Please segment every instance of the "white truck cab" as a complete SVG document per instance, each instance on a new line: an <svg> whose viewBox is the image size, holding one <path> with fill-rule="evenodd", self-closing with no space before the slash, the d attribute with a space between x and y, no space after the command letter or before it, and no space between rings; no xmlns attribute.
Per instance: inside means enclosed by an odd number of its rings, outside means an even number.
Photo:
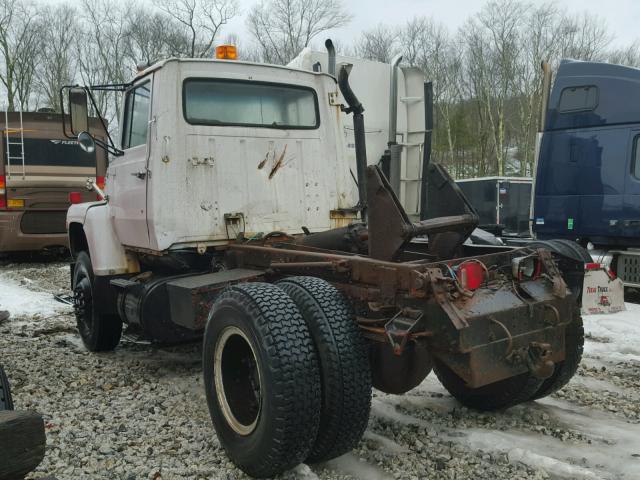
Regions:
<svg viewBox="0 0 640 480"><path fill-rule="evenodd" d="M578 368L584 338L578 306L584 272L583 263L542 249L473 245L466 242L478 223L478 215L443 167L429 162L428 88L422 75L404 74L405 135L396 130L395 65L391 65L390 96L380 93L389 106L388 175L375 152L368 162L364 107L349 83L350 65L330 63L329 74L292 68L231 61L170 59L146 68L122 88L124 105L119 149L111 138L104 142L87 134L88 102L95 87L67 86L72 136L85 149L106 148L112 155L104 192L92 185L105 201L72 206L67 217L72 254L72 284L75 315L80 336L90 352L116 349L124 326L154 341L167 344L203 338L203 380L208 407L218 439L232 461L249 476L271 478L299 464L323 462L347 453L358 444L368 424L372 386L386 393L403 394L420 384L433 369L450 394L469 407L484 410L500 409L549 395L565 385ZM352 115L353 130L343 129L345 115ZM352 137L353 153L346 151Z"/></svg>
<svg viewBox="0 0 640 480"><path fill-rule="evenodd" d="M69 230L73 231L94 217L109 218L112 231L107 232L102 221L96 238L87 238L95 275L131 272L137 262L127 261L126 252L158 252L195 247L202 249L231 242L241 233L248 236L275 231L291 234L301 233L300 225L312 232L328 230L357 202L357 187L350 170L355 173L352 157L346 154L336 79L327 74L269 65L223 60L173 58L159 62L139 72L124 93L120 135L121 155L112 157L108 167L105 190L107 202L73 205L68 214Z"/></svg>

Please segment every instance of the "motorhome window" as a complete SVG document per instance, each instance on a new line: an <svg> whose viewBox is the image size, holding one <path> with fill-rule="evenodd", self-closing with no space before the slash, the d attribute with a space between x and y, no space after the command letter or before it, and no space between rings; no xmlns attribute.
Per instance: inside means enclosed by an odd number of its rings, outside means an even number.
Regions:
<svg viewBox="0 0 640 480"><path fill-rule="evenodd" d="M184 115L187 122L198 125L244 126L296 129L310 129L317 128L319 123L317 95L312 89L298 86L245 81L213 79L186 79L183 86L183 101Z"/></svg>
<svg viewBox="0 0 640 480"><path fill-rule="evenodd" d="M634 139L632 169L632 173L635 178L640 179L640 144L639 146L640 135L637 135Z"/></svg>
<svg viewBox="0 0 640 480"><path fill-rule="evenodd" d="M590 111L596 108L598 101L598 88L595 86L578 86L572 87L564 88L561 93L558 109L560 113L564 113L584 111Z"/></svg>
<svg viewBox="0 0 640 480"><path fill-rule="evenodd" d="M146 145L149 121L150 95L150 84L148 82L129 91L126 96L122 148L125 149L145 144Z"/></svg>

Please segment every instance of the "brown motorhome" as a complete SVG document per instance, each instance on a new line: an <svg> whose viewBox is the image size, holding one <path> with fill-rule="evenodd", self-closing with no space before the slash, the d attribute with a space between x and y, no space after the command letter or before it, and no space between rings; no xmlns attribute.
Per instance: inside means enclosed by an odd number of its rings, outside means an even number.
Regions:
<svg viewBox="0 0 640 480"><path fill-rule="evenodd" d="M67 139L63 134L61 114L34 112L27 113L11 112L0 112L0 121L2 125L2 139L0 146L0 252L34 251L52 247L69 247L65 221L67 209L72 201L76 203L96 200L96 193L87 191L86 178L95 178L98 185L103 184L107 163L106 153L101 149L87 153L78 148L76 141ZM90 119L90 130L99 137L105 138L105 131L98 119Z"/></svg>

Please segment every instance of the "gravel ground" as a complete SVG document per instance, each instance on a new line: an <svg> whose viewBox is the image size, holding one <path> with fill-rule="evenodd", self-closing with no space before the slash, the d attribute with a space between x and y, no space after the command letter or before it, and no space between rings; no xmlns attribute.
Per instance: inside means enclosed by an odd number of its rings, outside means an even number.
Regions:
<svg viewBox="0 0 640 480"><path fill-rule="evenodd" d="M0 358L10 377L16 408L36 410L45 416L48 454L31 479L53 474L58 479L237 479L247 477L228 461L211 426L202 386L199 343L167 348L141 343L127 336L114 353L92 354L85 351L76 333L70 308L51 300L53 294L67 291L69 280L68 268L61 261L11 263L7 259L0 263L0 288L11 303L23 298L22 313L0 325ZM640 362L636 356L589 354L589 348L577 376L567 388L552 397L497 413L479 413L466 409L451 398L432 375L409 395L395 396L374 392L369 427L357 450L323 465L302 465L280 478L319 479L359 478L364 479L514 479L581 478L640 479ZM611 338L593 334L587 339L588 345L605 346Z"/></svg>

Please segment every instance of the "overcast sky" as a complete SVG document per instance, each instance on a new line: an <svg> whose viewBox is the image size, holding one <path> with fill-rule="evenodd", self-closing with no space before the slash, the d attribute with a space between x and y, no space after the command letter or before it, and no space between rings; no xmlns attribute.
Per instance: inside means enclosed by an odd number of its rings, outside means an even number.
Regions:
<svg viewBox="0 0 640 480"><path fill-rule="evenodd" d="M379 23L400 24L411 18L424 15L432 17L448 26L452 31L460 27L469 16L477 12L485 2L478 0L345 0L345 5L354 17L349 26L330 32L330 37L346 44L352 44L359 32L371 28ZM640 0L556 0L554 2L572 12L587 11L600 17L607 25L609 31L615 35L614 45L619 46L627 45L640 37ZM244 16L235 19L225 30L224 35L234 32L239 34L241 38L245 37ZM241 6L242 12L246 13L256 0L238 0ZM325 36L315 39L314 44L321 47ZM533 3L546 3L539 0L533 0Z"/></svg>

